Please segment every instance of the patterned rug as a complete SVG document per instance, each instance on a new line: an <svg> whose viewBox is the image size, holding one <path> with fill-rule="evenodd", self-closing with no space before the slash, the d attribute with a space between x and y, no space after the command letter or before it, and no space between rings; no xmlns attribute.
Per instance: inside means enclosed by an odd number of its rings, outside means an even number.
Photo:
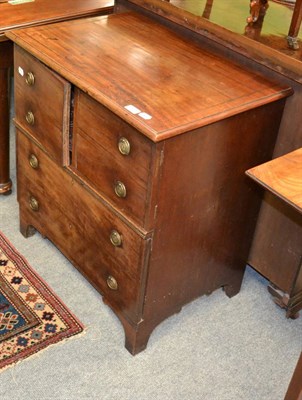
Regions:
<svg viewBox="0 0 302 400"><path fill-rule="evenodd" d="M0 232L0 369L4 368L40 351L46 347L83 331L83 326L66 308L66 307L47 285L28 264L25 260Z"/></svg>

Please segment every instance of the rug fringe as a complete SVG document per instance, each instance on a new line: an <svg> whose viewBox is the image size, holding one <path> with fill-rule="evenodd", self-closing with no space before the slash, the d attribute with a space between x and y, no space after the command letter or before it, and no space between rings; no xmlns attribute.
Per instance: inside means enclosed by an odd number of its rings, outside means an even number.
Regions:
<svg viewBox="0 0 302 400"><path fill-rule="evenodd" d="M14 378L14 372L16 371L15 366L16 368L20 362L24 363L24 362L32 360L32 359L40 357L42 353L43 353L55 346L58 346L65 343L66 342L71 340L80 338L87 334L87 330L90 328L85 327L80 333L76 333L76 334L69 337L67 337L59 341L60 342L53 343L38 351L24 358L21 358L15 362L9 364L0 369L0 373L1 373L9 369L12 369L11 373L13 380Z"/></svg>

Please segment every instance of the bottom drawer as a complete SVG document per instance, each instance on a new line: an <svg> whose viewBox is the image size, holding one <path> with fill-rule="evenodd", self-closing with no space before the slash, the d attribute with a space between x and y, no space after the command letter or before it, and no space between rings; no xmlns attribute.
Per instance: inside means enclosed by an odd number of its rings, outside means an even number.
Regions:
<svg viewBox="0 0 302 400"><path fill-rule="evenodd" d="M18 132L18 198L20 209L21 228L25 229L28 225L33 226L43 235L49 238L63 253L103 295L115 311L124 313L135 322L139 319L141 292L144 286L144 269L149 246L149 240L145 240L132 230L93 196L67 172L59 167L28 139L22 134ZM122 233L123 244L120 248L113 245L110 241L108 235L110 223ZM31 155L33 151L39 160L39 169L29 167L27 149ZM83 221L83 215L91 209L91 217L89 221ZM49 184L48 174L53 177L53 185ZM60 197L55 191L60 190Z"/></svg>

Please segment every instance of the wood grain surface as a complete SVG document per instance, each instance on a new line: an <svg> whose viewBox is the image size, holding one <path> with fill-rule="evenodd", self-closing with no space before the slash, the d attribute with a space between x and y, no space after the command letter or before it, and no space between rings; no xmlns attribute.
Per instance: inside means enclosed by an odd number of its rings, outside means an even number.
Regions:
<svg viewBox="0 0 302 400"><path fill-rule="evenodd" d="M77 17L89 16L103 14L113 10L114 0L52 0L34 0L34 1L17 4L12 4L5 2L1 4L0 29L0 37L5 31L27 26L46 24L46 23L69 19Z"/></svg>
<svg viewBox="0 0 302 400"><path fill-rule="evenodd" d="M277 34L269 29L267 25L267 19L271 13L268 11L265 18L265 30L262 30L262 25L258 23L250 26L238 33L226 24L222 26L220 21L225 19L225 1L221 0L215 0L213 6L211 20L192 13L192 2L188 1L183 1L181 7L176 6L175 2L159 0L116 0L115 5L115 10L128 9L143 9L151 13L149 15L155 15L178 25L183 26L203 37L210 40L214 46L215 43L224 47L229 51L234 54L242 55L286 76L290 77L298 82L302 83L301 72L301 49L294 51L289 48L286 42L286 32L282 35L279 29ZM281 24L283 29L289 27L290 19L285 17ZM249 1L241 0L236 3L246 3L246 16L248 15L249 7ZM235 19L234 14L228 20L232 23ZM287 8L282 3L277 6ZM220 3L223 11L219 10L219 4L216 3ZM230 10L232 7L227 3Z"/></svg>
<svg viewBox="0 0 302 400"><path fill-rule="evenodd" d="M302 351L295 370L289 386L284 400L302 400Z"/></svg>
<svg viewBox="0 0 302 400"><path fill-rule="evenodd" d="M66 163L66 157L62 156L68 152L63 153L63 142L68 142L69 128L70 101L71 91L70 84L38 61L20 48L16 48L14 58L16 67L14 72L15 78L14 87L16 107L15 110L15 120L28 131L43 148L47 152L60 163ZM27 73L32 73L34 77L34 84L29 86L26 82ZM27 122L26 117L29 111L35 119L32 125ZM45 106L41 107L41 102L42 98ZM52 135L46 134L51 129Z"/></svg>
<svg viewBox="0 0 302 400"><path fill-rule="evenodd" d="M291 94L291 88L276 84L227 60L210 53L192 41L187 40L159 23L136 13L126 13L82 20L70 21L54 25L11 31L7 36L53 69L114 112L155 142L180 134L190 129L195 129L282 98ZM133 113L124 108L129 105L134 106L143 113ZM79 55L85 54L85 63Z"/></svg>
<svg viewBox="0 0 302 400"><path fill-rule="evenodd" d="M251 169L247 171L248 175L260 184L294 207L302 213L302 148L297 150Z"/></svg>
<svg viewBox="0 0 302 400"><path fill-rule="evenodd" d="M222 287L230 298L239 292L259 207L258 186L244 175L245 170L270 160L278 132L286 97L293 92L289 86L275 83L206 50L198 43L181 36L159 23L135 13L126 13L9 32L10 37L45 64L75 86L70 141L71 165L62 165L43 152L27 127L20 127L29 138L27 155L18 138L18 192L21 231L26 237L34 227L56 244L100 291L123 323L126 336L126 347L133 355L143 350L153 329L163 320L197 297ZM122 177L128 191L119 203L113 201L109 191ZM133 146L128 159L118 152L117 146L120 136L126 137ZM110 237L111 228L121 233L126 247L114 249ZM31 170L27 160L33 152L41 161L41 170ZM145 215L137 218L128 210L140 208ZM137 155L138 166L134 173L129 161ZM26 101L30 91L24 89L18 103ZM46 104L41 100L39 112L47 113ZM116 278L115 290L108 283L108 278ZM48 124L45 134L53 136L52 128ZM40 206L33 208L33 196ZM128 104L140 111L129 110ZM78 89L92 96L93 101ZM28 72L24 62L24 76Z"/></svg>

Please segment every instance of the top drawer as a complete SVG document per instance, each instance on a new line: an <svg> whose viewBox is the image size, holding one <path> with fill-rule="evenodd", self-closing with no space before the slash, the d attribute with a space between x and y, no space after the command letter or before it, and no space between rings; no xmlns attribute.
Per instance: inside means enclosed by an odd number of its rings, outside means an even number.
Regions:
<svg viewBox="0 0 302 400"><path fill-rule="evenodd" d="M69 135L70 105L70 84L52 71L32 56L27 53L15 45L14 63L15 67L15 84L16 122L31 135L44 149L48 154L61 164L67 163Z"/></svg>
<svg viewBox="0 0 302 400"><path fill-rule="evenodd" d="M93 187L122 213L143 227L149 198L150 175L152 170L152 155L153 143L105 107L82 92L75 89L75 102L73 139L72 169Z"/></svg>

